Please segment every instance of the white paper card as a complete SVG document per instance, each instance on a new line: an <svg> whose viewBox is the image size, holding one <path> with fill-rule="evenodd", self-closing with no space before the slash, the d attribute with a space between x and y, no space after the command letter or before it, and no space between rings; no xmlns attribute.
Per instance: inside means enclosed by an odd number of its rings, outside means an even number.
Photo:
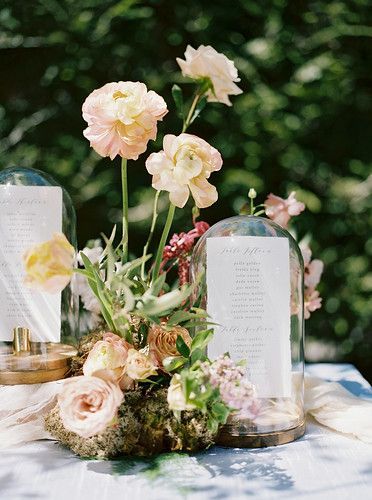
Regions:
<svg viewBox="0 0 372 500"><path fill-rule="evenodd" d="M290 397L291 393L290 313L290 291L289 244L286 238L245 236L207 238L207 310L212 319L218 326L214 327L215 335L208 347L208 356L213 359L227 351L235 361L247 359L247 377L256 386L259 397L271 398Z"/></svg>
<svg viewBox="0 0 372 500"><path fill-rule="evenodd" d="M0 310L0 340L5 341L12 340L12 329L17 326L28 327L31 331L31 341L60 342L61 306L61 293L49 294L27 288L23 282L25 274L22 258L23 254L33 245L50 239L54 232L62 232L62 189L57 186L5 186L0 186Z"/></svg>

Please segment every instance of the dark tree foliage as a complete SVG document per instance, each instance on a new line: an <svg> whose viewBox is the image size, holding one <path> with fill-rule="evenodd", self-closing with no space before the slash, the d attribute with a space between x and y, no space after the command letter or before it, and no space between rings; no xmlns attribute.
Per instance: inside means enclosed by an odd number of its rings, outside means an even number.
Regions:
<svg viewBox="0 0 372 500"><path fill-rule="evenodd" d="M150 145L149 152L159 150L164 132L179 133L181 124L174 111L170 90L174 81L183 82L174 58L183 55L186 45L209 44L235 60L245 93L233 99L233 109L217 103L207 107L203 121L196 121L190 130L205 138L220 150L224 158L224 167L212 180L219 188L220 198L217 204L202 213L202 218L212 223L237 212L246 199L248 188L253 186L259 193L261 202L270 191L283 196L295 189L308 210L295 221L299 236L312 235L313 255L324 260L326 267L320 290L324 300L324 309L315 313L307 323L307 335L335 345L336 359L352 361L366 373L372 354L371 305L372 274L370 265L372 250L371 218L372 108L371 67L372 55L372 18L369 0L233 0L190 0L183 2L168 0L29 0L2 0L0 7L0 138L1 166L19 165L35 167L49 172L69 190L74 200L78 215L80 244L102 232L108 233L113 222L119 221L120 191L119 158L112 163L97 156L82 135L81 103L91 91L109 81L140 80L165 97L171 112L160 126L158 141ZM153 195L143 156L130 166L132 253L139 253L148 229ZM186 230L192 222L179 209L176 224Z"/></svg>

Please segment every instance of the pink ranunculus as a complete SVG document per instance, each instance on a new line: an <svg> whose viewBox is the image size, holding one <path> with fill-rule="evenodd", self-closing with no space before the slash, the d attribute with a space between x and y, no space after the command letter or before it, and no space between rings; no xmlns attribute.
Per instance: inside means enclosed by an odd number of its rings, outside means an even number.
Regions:
<svg viewBox="0 0 372 500"><path fill-rule="evenodd" d="M305 208L305 204L296 200L295 196L295 192L291 192L287 199L283 199L273 194L269 194L269 195L265 202L265 211L267 216L276 223L280 225L284 228L287 228L289 220L294 216L299 215Z"/></svg>
<svg viewBox="0 0 372 500"><path fill-rule="evenodd" d="M315 289L319 283L324 267L324 265L322 261L318 259L314 259L308 263L305 269L304 282L305 286L311 289Z"/></svg>
<svg viewBox="0 0 372 500"><path fill-rule="evenodd" d="M311 313L318 309L320 309L322 305L321 302L322 302L322 298L320 296L318 291L313 289L306 289L305 291L304 308L304 315L305 319L309 319Z"/></svg>
<svg viewBox="0 0 372 500"><path fill-rule="evenodd" d="M112 160L118 155L124 158L136 160L140 154L146 151L148 140L155 140L157 133L157 121L162 119L168 111L164 99L153 91L148 91L146 85L140 82L113 82L93 91L87 98L82 107L83 118L88 123L88 127L84 130L84 136L89 140L90 144L97 153L104 157L109 156Z"/></svg>
<svg viewBox="0 0 372 500"><path fill-rule="evenodd" d="M164 150L150 155L146 161L146 167L149 173L153 175L152 186L157 190L164 190L169 192L170 201L177 207L182 208L186 203L191 192L196 204L199 208L205 208L211 205L218 199L217 189L207 181L211 173L219 170L222 166L222 159L220 153L201 138L189 134L183 133L178 136L172 135L165 135L163 143Z"/></svg>
<svg viewBox="0 0 372 500"><path fill-rule="evenodd" d="M178 58L176 59L181 69L184 76L189 77L195 80L206 79L210 80L212 87L207 93L207 99L211 102L220 102L225 104L231 106L229 95L237 95L243 92L234 82L239 82L238 73L233 61L229 59L223 54L217 52L213 47L201 45L197 50L188 45L185 52L185 60Z"/></svg>
<svg viewBox="0 0 372 500"><path fill-rule="evenodd" d="M96 342L90 352L83 366L83 373L87 376L96 376L108 380L112 380L120 384L124 376L129 349L133 347L129 343L117 335L107 331L103 336L103 340Z"/></svg>
<svg viewBox="0 0 372 500"><path fill-rule="evenodd" d="M121 404L124 398L123 393L116 383L92 376L80 376L70 378L65 381L61 392L58 397L59 411L63 424L66 429L75 433L84 438L88 438L97 434L101 433L110 425L114 423L118 408Z"/></svg>

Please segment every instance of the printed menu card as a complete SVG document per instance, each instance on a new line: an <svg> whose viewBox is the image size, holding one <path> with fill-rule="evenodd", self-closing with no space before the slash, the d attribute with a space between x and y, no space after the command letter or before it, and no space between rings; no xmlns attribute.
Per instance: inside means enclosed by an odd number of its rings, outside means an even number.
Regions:
<svg viewBox="0 0 372 500"><path fill-rule="evenodd" d="M273 398L290 397L291 393L290 313L290 287L289 246L287 238L250 236L230 236L228 237L211 237L207 239L207 309L212 321L218 325L214 327L214 337L208 348L208 355L212 360L221 354L228 352L233 360L246 360L246 374L250 381L256 385L258 397Z"/></svg>
<svg viewBox="0 0 372 500"><path fill-rule="evenodd" d="M0 189L0 305L0 341L12 341L12 329L18 326L30 328L32 341L43 341L60 342L61 306L61 293L50 294L30 289L24 285L25 273L22 260L23 254L33 245L50 239L54 232L62 232L62 188L55 186L24 186L2 185Z"/></svg>

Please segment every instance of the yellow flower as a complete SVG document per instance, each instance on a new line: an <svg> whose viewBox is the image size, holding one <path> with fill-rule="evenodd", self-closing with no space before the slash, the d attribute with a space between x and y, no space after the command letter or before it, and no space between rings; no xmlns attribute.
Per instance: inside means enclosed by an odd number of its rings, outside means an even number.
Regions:
<svg viewBox="0 0 372 500"><path fill-rule="evenodd" d="M47 241L33 246L24 254L23 258L26 274L24 282L27 286L44 292L53 293L57 293L63 290L68 284L72 277L75 252L73 247L63 233L54 233L51 239Z"/></svg>

